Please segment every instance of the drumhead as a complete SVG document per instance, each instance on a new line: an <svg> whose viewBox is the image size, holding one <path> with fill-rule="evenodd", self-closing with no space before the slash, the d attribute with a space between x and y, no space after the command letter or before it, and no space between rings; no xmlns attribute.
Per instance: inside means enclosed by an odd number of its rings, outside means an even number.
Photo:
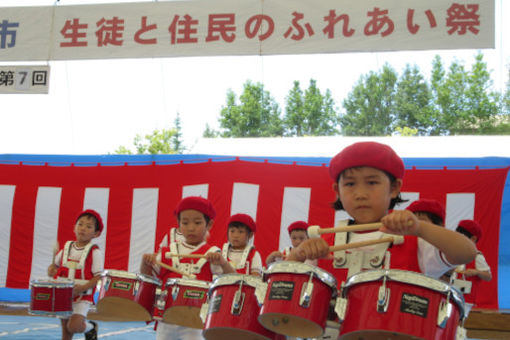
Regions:
<svg viewBox="0 0 510 340"><path fill-rule="evenodd" d="M365 271L355 274L348 279L342 291L342 293L345 297L349 289L354 286L366 282L381 281L386 277L386 281L393 281L405 283L411 285L418 286L442 293L442 294L446 295L450 293L452 299L458 307L460 311L460 316L462 320L464 317L464 299L462 293L454 287L442 281L431 278L420 273L395 269L391 270L385 270L379 269Z"/></svg>
<svg viewBox="0 0 510 340"><path fill-rule="evenodd" d="M305 263L290 261L281 261L279 262L275 262L270 265L264 274L264 276L274 273L287 273L304 274L308 275L311 274L336 291L337 283L337 279L328 272L318 267L313 266Z"/></svg>
<svg viewBox="0 0 510 340"><path fill-rule="evenodd" d="M178 278L172 278L168 279L164 287L173 286L171 285L188 286L200 288L209 289L210 285L210 283L206 281Z"/></svg>
<svg viewBox="0 0 510 340"><path fill-rule="evenodd" d="M159 286L161 284L161 280L157 278L144 274L139 273L138 275L137 273L137 277L140 281L154 284Z"/></svg>
<svg viewBox="0 0 510 340"><path fill-rule="evenodd" d="M127 271L115 270L104 270L101 275L102 276L116 277L129 279L136 280L139 274L140 275L142 274L132 273Z"/></svg>
<svg viewBox="0 0 510 340"><path fill-rule="evenodd" d="M215 287L229 285L239 285L242 280L243 285L247 285L256 288L263 283L261 278L251 275L247 275L231 273L232 274L224 274L216 278L212 283L209 289L213 290Z"/></svg>

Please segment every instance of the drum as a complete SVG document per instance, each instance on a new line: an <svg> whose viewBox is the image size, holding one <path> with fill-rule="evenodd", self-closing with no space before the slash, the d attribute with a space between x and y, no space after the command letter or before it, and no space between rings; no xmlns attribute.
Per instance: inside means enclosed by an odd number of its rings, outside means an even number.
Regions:
<svg viewBox="0 0 510 340"><path fill-rule="evenodd" d="M160 280L147 275L133 273L117 270L105 270L102 274L101 285L97 307L97 311L105 320L112 321L151 321L152 319L156 297L160 284Z"/></svg>
<svg viewBox="0 0 510 340"><path fill-rule="evenodd" d="M156 318L166 323L175 324L186 327L201 329L203 328L203 322L200 317L200 311L201 307L206 301L210 283L205 281L189 279L173 278L167 280L166 284L159 297L157 303L157 308L162 311L161 316Z"/></svg>
<svg viewBox="0 0 510 340"><path fill-rule="evenodd" d="M263 285L262 279L254 276L235 274L225 274L214 280L209 290L209 296L208 303L203 305L202 314L204 325L203 337L209 340L240 339L261 340L272 340L276 337L275 333L265 328L257 321L263 296L256 296L256 289Z"/></svg>
<svg viewBox="0 0 510 340"><path fill-rule="evenodd" d="M330 302L337 294L336 288L337 284L336 279L329 273L317 267L308 264L286 261L273 263L264 274L265 281L267 282L265 296L258 319L263 326L271 331L293 337L310 338L317 338L323 334L327 319Z"/></svg>
<svg viewBox="0 0 510 340"><path fill-rule="evenodd" d="M343 307L338 309L339 317L343 321L340 333L340 339L413 339L456 339L457 333L464 331L459 325L464 317L464 301L462 295L458 290L442 281L433 279L418 273L399 270L372 270L353 275L347 281L342 291L342 295L344 300Z"/></svg>
<svg viewBox="0 0 510 340"><path fill-rule="evenodd" d="M56 280L50 279L39 279L30 281L30 304L28 312L29 314L42 316L50 316L66 318L70 317L72 314L73 289L74 285L73 281L68 279L60 279Z"/></svg>

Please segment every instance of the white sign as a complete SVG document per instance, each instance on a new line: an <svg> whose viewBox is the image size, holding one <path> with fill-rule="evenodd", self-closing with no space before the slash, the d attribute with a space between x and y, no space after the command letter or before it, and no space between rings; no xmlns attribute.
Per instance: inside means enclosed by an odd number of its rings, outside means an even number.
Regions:
<svg viewBox="0 0 510 340"><path fill-rule="evenodd" d="M58 5L42 7L16 7L0 8L0 60L52 60L193 56L293 54L407 50L493 48L495 39L495 0L299 0L188 0L176 1L83 5Z"/></svg>
<svg viewBox="0 0 510 340"><path fill-rule="evenodd" d="M8 93L13 94L17 93L36 94L47 94L49 89L49 65L43 65L39 66L35 65L25 66L15 65L17 66L0 66L0 93Z"/></svg>

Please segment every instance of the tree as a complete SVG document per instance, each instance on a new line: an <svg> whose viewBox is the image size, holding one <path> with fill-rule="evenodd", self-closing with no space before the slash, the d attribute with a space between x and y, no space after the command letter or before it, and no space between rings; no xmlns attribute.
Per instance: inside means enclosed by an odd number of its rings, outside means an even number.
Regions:
<svg viewBox="0 0 510 340"><path fill-rule="evenodd" d="M300 88L298 80L294 82L294 85L286 99L286 113L283 120L286 135L290 136L319 135L334 135L338 133L338 118L333 99L328 88L323 96L316 84L315 80L311 79L309 85L304 94Z"/></svg>
<svg viewBox="0 0 510 340"><path fill-rule="evenodd" d="M203 133L203 137L206 138L215 138L219 136L219 132L211 128L207 122L206 124L206 128Z"/></svg>
<svg viewBox="0 0 510 340"><path fill-rule="evenodd" d="M346 112L340 118L341 127L343 135L352 136L382 136L391 134L394 117L394 109L396 86L398 76L395 70L386 64L379 73L371 72L366 76L362 76L351 92L343 103Z"/></svg>
<svg viewBox="0 0 510 340"><path fill-rule="evenodd" d="M227 100L226 107L223 107L220 114L220 126L222 130L220 134L223 137L260 137L283 136L283 128L278 105L275 100L271 97L269 92L264 90L263 84L259 83L253 84L248 80L244 85L244 89L243 93L240 97L240 104L237 104L235 93L230 89L227 93Z"/></svg>
<svg viewBox="0 0 510 340"><path fill-rule="evenodd" d="M177 152L175 153L182 154L185 150L185 148L182 140L181 123L180 116L178 112L177 111L176 117L174 121L175 129L175 133L171 138L171 144L172 148Z"/></svg>

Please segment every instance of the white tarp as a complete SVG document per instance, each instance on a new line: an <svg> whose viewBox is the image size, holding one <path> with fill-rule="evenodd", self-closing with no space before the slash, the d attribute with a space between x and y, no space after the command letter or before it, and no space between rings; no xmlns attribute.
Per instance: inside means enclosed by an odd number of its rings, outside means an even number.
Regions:
<svg viewBox="0 0 510 340"><path fill-rule="evenodd" d="M245 0L241 1L221 0L179 1L84 5L60 5L41 7L14 7L0 8L0 61L19 61L194 56L290 54L370 51L494 48L495 23L494 0L465 0L457 1L435 0L299 0Z"/></svg>

